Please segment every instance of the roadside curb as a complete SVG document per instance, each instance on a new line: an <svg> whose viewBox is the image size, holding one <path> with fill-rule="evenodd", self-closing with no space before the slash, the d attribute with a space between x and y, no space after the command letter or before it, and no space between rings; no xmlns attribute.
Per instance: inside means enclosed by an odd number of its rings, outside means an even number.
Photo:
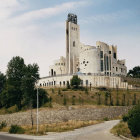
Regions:
<svg viewBox="0 0 140 140"><path fill-rule="evenodd" d="M129 138L128 138L122 135L119 135L119 137L125 140L134 140Z"/></svg>

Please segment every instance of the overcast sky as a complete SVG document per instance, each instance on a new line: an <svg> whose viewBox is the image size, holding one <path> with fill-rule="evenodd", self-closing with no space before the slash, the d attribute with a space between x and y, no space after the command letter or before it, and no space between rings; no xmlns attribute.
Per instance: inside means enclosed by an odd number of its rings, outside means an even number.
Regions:
<svg viewBox="0 0 140 140"><path fill-rule="evenodd" d="M8 62L10 61L13 56L20 56L24 58L26 64L33 63L37 63L40 68L40 73L41 77L48 75L48 71L49 65L53 64L53 60L57 59L61 56L65 56L65 22L68 13L73 13L77 14L78 18L78 23L80 26L80 30L81 42L90 45L95 45L97 41L102 41L108 43L109 45L113 44L118 46L118 59L126 59L126 64L129 70L135 66L140 65L140 0L0 0L0 71L4 73L6 72Z"/></svg>

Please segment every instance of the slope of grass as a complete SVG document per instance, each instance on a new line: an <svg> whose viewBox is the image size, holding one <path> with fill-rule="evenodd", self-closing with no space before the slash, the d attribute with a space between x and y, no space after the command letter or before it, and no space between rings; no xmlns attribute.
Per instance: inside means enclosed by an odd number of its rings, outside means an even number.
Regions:
<svg viewBox="0 0 140 140"><path fill-rule="evenodd" d="M118 136L122 135L123 136L131 139L140 140L140 137L134 138L131 133L130 128L129 130L128 126L126 122L121 122L115 126L111 129L111 133L113 133L113 134Z"/></svg>

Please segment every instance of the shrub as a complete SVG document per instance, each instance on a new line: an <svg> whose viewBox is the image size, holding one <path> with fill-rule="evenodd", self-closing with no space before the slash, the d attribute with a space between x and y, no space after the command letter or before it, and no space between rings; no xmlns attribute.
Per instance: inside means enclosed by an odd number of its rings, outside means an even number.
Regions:
<svg viewBox="0 0 140 140"><path fill-rule="evenodd" d="M110 118L106 117L102 120L107 121L109 121L109 119Z"/></svg>
<svg viewBox="0 0 140 140"><path fill-rule="evenodd" d="M67 88L63 88L62 91L68 91L68 89Z"/></svg>
<svg viewBox="0 0 140 140"><path fill-rule="evenodd" d="M21 126L15 125L11 125L10 130L9 128L9 133L16 134L24 134L25 132L25 131Z"/></svg>
<svg viewBox="0 0 140 140"><path fill-rule="evenodd" d="M138 106L133 107L133 109L129 111L128 116L128 121L127 119L128 126L132 134L132 135L136 137L136 136L140 135L140 104L136 105Z"/></svg>
<svg viewBox="0 0 140 140"><path fill-rule="evenodd" d="M73 89L78 89L80 85L81 81L81 79L77 76L79 75L74 75L70 82L71 87L75 88Z"/></svg>
<svg viewBox="0 0 140 140"><path fill-rule="evenodd" d="M123 117L122 118L124 122L127 122L129 118L128 119L128 115L123 115Z"/></svg>
<svg viewBox="0 0 140 140"><path fill-rule="evenodd" d="M2 129L7 126L7 123L4 121L2 121L0 125L0 129Z"/></svg>

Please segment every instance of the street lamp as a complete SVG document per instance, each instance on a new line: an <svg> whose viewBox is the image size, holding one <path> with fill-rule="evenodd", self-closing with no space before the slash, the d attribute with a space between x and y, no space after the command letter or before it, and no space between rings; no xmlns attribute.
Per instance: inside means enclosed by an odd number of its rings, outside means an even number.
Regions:
<svg viewBox="0 0 140 140"><path fill-rule="evenodd" d="M38 112L39 100L38 92L39 94L38 90L38 86L36 86L37 88L37 116L36 120L37 128L37 134L38 132L38 114L39 114ZM30 76L33 78L37 81L37 80L34 76ZM36 83L36 85L37 85L37 84Z"/></svg>

